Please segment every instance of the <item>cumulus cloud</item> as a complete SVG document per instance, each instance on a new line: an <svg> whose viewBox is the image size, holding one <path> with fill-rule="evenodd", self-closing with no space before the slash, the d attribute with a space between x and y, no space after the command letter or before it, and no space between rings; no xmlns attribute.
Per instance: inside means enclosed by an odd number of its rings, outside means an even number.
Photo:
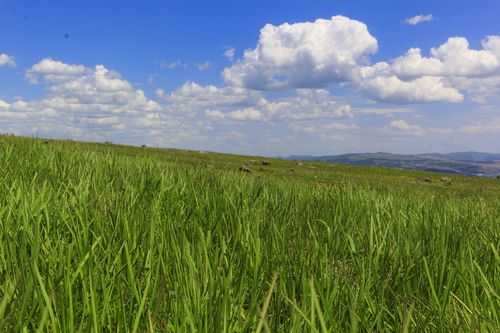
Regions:
<svg viewBox="0 0 500 333"><path fill-rule="evenodd" d="M379 76L369 77L359 82L360 87L373 97L379 100L397 103L420 103L443 102L457 103L464 101L464 96L456 89L450 86L440 77L425 76L409 81L404 81L394 75L389 76Z"/></svg>
<svg viewBox="0 0 500 333"><path fill-rule="evenodd" d="M163 93L161 98L168 103L168 108L178 111L182 110L183 114L203 114L212 120L263 121L298 121L310 119L341 118L352 117L353 113L350 105L338 102L328 91L320 89L298 89L291 95L270 99L265 97L262 92L236 87L218 87L210 85L203 86L193 82L188 82L168 95Z"/></svg>
<svg viewBox="0 0 500 333"><path fill-rule="evenodd" d="M207 109L206 111L205 109L205 115L208 119L209 118L216 120L224 119L225 118L225 114L222 112L218 110L211 110Z"/></svg>
<svg viewBox="0 0 500 333"><path fill-rule="evenodd" d="M224 57L230 61L231 62L233 62L235 58L236 53L236 49L234 48L227 48L224 53Z"/></svg>
<svg viewBox="0 0 500 333"><path fill-rule="evenodd" d="M327 90L319 89L299 89L295 91L295 95L273 101L266 101L261 107L270 119L275 119L299 121L317 119L342 118L350 118L354 116L351 105L338 102Z"/></svg>
<svg viewBox="0 0 500 333"><path fill-rule="evenodd" d="M378 48L377 40L370 34L367 27L364 23L341 16L334 16L330 20L320 19L313 22L307 22L291 24L286 23L278 26L267 24L262 28L257 46L254 50L245 51L243 59L223 71L223 77L228 84L235 86L261 90L295 88L316 88L324 86L332 82L340 82L348 79L353 68L366 61L368 56L376 52Z"/></svg>
<svg viewBox="0 0 500 333"><path fill-rule="evenodd" d="M408 80L404 80L395 73L394 64L397 69L402 61L397 58L392 66L384 61L370 66L361 67L356 70L353 81L355 85L372 97L378 100L396 103L419 103L442 102L451 102L455 103L463 101L464 97L458 90L450 85L448 81L441 77L437 76L426 76L414 77Z"/></svg>
<svg viewBox="0 0 500 333"><path fill-rule="evenodd" d="M393 61L391 70L395 74L401 77L407 78L411 78L418 77L424 75L430 75L437 76L442 75L443 71L443 63L439 59L433 58L427 58L423 57L420 48L412 48L403 56L397 58Z"/></svg>
<svg viewBox="0 0 500 333"><path fill-rule="evenodd" d="M370 64L369 57L378 51L378 42L370 33L364 23L341 16L334 16L330 20L320 19L315 21L290 24L286 23L278 26L267 24L262 28L256 48L245 52L243 58L224 70L222 74L227 84L231 86L264 91L298 89L303 88L316 89L338 84L346 85L359 89L374 99L394 103L426 103L443 102L460 103L469 95L473 101L483 101L497 92L497 77L500 77L500 36L489 36L482 41L480 50L471 48L468 40L462 37L452 37L440 46L431 49L428 55L424 55L419 48L411 48L403 55L392 60ZM415 17L413 21L425 20L433 17L424 15Z"/></svg>
<svg viewBox="0 0 500 333"><path fill-rule="evenodd" d="M355 114L364 115L374 115L379 116L392 117L396 114L406 113L410 113L415 112L415 110L410 108L404 107L378 107L374 106L376 107L366 107L354 108L353 111Z"/></svg>
<svg viewBox="0 0 500 333"><path fill-rule="evenodd" d="M420 49L416 48L409 50L406 55L395 59L389 67L392 72L398 76L408 78L422 76L469 77L481 77L488 76L500 73L500 37L496 36L490 36L482 41L483 48L479 50L471 49L467 39L460 37L453 37L448 39L446 43L430 50L430 57L423 57Z"/></svg>
<svg viewBox="0 0 500 333"><path fill-rule="evenodd" d="M291 129L296 132L302 132L310 134L327 133L342 131L347 131L356 130L360 128L358 125L350 123L329 122L321 124L312 124L308 123L304 124L303 123L299 124L292 124Z"/></svg>
<svg viewBox="0 0 500 333"><path fill-rule="evenodd" d="M422 23L429 22L433 20L433 15L431 14L427 14L429 15L416 15L416 16L405 19L405 23L409 25L413 25L414 26Z"/></svg>
<svg viewBox="0 0 500 333"><path fill-rule="evenodd" d="M6 111L10 108L10 104L0 99L0 111Z"/></svg>
<svg viewBox="0 0 500 333"><path fill-rule="evenodd" d="M483 48L493 53L497 58L498 59L500 59L500 36L491 35L482 40L482 44Z"/></svg>
<svg viewBox="0 0 500 333"><path fill-rule="evenodd" d="M160 67L163 69L171 70L179 68L187 68L187 64L179 60L175 60L177 61L164 62L166 61L160 63Z"/></svg>
<svg viewBox="0 0 500 333"><path fill-rule="evenodd" d="M197 66L196 66L199 71L205 71L207 70L211 67L211 63L207 61L202 63L197 64Z"/></svg>
<svg viewBox="0 0 500 333"><path fill-rule="evenodd" d="M34 65L27 71L26 75L29 80L33 83L37 83L40 78L42 78L48 81L56 82L61 81L66 81L84 74L88 70L82 65L77 65L67 64L60 61L54 60L50 58L46 58Z"/></svg>
<svg viewBox="0 0 500 333"><path fill-rule="evenodd" d="M391 128L405 131L411 131L420 130L420 126L415 125L411 125L407 122L404 120L395 120L390 122L390 126Z"/></svg>
<svg viewBox="0 0 500 333"><path fill-rule="evenodd" d="M162 97L164 101L168 103L169 108L185 114L189 113L204 112L207 110L222 109L222 110L239 108L252 106L258 104L263 97L261 93L237 87L219 87L212 85L203 86L194 82L187 82L169 94L163 93Z"/></svg>
<svg viewBox="0 0 500 333"><path fill-rule="evenodd" d="M75 110L82 114L93 112L103 112L120 113L140 111L158 111L159 107L157 103L146 98L143 91L135 89L130 82L125 80L116 72L109 70L101 64L89 69L80 65L69 65L58 62L43 60L28 71L29 76L45 82L50 95L43 102L53 106L57 109L62 109L66 107L69 111Z"/></svg>
<svg viewBox="0 0 500 333"><path fill-rule="evenodd" d="M450 78L450 80L454 86L463 91L467 92L471 99L473 101L480 104L484 104L488 103L491 98L498 98L500 95L500 75L496 75L494 76L481 78L481 77L470 78L466 77L456 77Z"/></svg>
<svg viewBox="0 0 500 333"><path fill-rule="evenodd" d="M389 101L414 103L419 102L460 102L464 100L464 93L469 93L472 99L477 101L483 100L496 92L498 79L500 75L500 38L496 36L490 36L482 41L482 49L477 50L471 49L467 39L459 37L450 38L443 44L430 50L430 56L423 56L421 50L417 48L410 49L406 54L395 59L391 62L380 62L373 65L361 67L356 70L354 76L356 84L377 99Z"/></svg>
<svg viewBox="0 0 500 333"><path fill-rule="evenodd" d="M500 118L492 119L487 122L481 122L473 124L462 126L459 130L460 133L471 135L476 135L495 134L500 133Z"/></svg>
<svg viewBox="0 0 500 333"><path fill-rule="evenodd" d="M264 116L262 112L254 108L251 107L240 110L232 111L227 114L227 118L234 120L243 121L252 121L263 120Z"/></svg>
<svg viewBox="0 0 500 333"><path fill-rule="evenodd" d="M0 53L0 67L4 66L11 67L15 67L16 64L15 61L14 57L8 55L3 53Z"/></svg>
<svg viewBox="0 0 500 333"><path fill-rule="evenodd" d="M402 134L419 136L424 135L444 135L444 134L448 135L452 134L457 131L453 130L455 129L444 127L432 127L426 128L419 125L408 123L407 121L399 119L400 120L394 120L389 123L389 128L398 132Z"/></svg>
<svg viewBox="0 0 500 333"><path fill-rule="evenodd" d="M316 141L319 140L325 143L331 144L332 141L346 141L346 135L358 136L360 132L360 127L353 123L349 123L333 121L324 121L320 123L307 121L306 122L294 123L289 124L289 128L293 133L298 135L300 141L304 141L303 139L304 135L314 138Z"/></svg>
<svg viewBox="0 0 500 333"><path fill-rule="evenodd" d="M24 135L34 135L104 141L113 140L128 143L146 142L150 144L185 146L195 145L208 147L224 140L228 132L234 131L234 122L257 122L262 125L272 123L279 124L283 122L289 124L307 121L327 121L333 118L349 118L353 116L351 106L338 102L328 91L319 89L301 89L271 98L262 92L239 87L204 85L188 82L170 93L158 88L156 92L157 100L149 99L142 90L138 89L118 73L100 65L93 67L66 63L52 59L44 59L27 70L26 75L32 82L45 88L46 96L33 100L0 101L0 127L1 131Z"/></svg>
<svg viewBox="0 0 500 333"><path fill-rule="evenodd" d="M193 139L202 132L202 124L186 121L181 115L167 111L164 105L145 96L143 91L135 87L118 73L108 69L102 65L98 65L93 68L68 64L52 59L44 59L30 68L26 73L29 79L44 86L47 93L43 98L35 100L19 100L12 102L0 101L0 127L3 131L26 135L41 135L71 137L81 139L104 140L116 138L123 142L136 143L141 140L166 144L172 144Z"/></svg>
<svg viewBox="0 0 500 333"><path fill-rule="evenodd" d="M406 135L411 135L420 136L428 132L430 133L431 132L427 130L418 125L411 124L404 120L394 120L389 123L389 128L398 132L403 133Z"/></svg>
<svg viewBox="0 0 500 333"><path fill-rule="evenodd" d="M494 37L490 37L482 42L483 50L478 50L470 49L468 39L457 37L449 38L447 42L437 48L431 49L431 55L442 63L442 74L449 76L481 76L491 74L499 70L500 60L495 53L491 51L488 47L495 47Z"/></svg>

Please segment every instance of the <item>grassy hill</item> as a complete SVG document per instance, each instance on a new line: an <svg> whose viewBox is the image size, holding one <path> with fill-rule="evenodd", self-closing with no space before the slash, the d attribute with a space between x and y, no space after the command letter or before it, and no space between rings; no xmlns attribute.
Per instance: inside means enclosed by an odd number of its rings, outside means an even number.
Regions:
<svg viewBox="0 0 500 333"><path fill-rule="evenodd" d="M442 174L319 163L266 159L213 153L128 147L115 145L0 137L0 331L95 332L421 332L495 332L500 330L500 181L456 175L442 180Z"/></svg>

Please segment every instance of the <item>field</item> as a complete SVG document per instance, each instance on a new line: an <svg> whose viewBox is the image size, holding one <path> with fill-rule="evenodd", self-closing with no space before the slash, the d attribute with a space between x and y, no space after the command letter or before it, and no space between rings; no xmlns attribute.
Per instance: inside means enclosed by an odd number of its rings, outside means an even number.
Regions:
<svg viewBox="0 0 500 333"><path fill-rule="evenodd" d="M441 180L440 174L267 159L270 165L262 165L262 158L182 151L8 137L0 137L0 332L421 332L500 332L500 181L450 175L451 182ZM252 172L238 171L245 164Z"/></svg>

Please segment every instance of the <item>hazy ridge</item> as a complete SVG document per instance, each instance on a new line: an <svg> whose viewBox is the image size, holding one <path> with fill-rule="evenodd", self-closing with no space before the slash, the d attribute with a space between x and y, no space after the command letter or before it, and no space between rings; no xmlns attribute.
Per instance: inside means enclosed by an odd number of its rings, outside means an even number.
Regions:
<svg viewBox="0 0 500 333"><path fill-rule="evenodd" d="M500 175L500 154L476 152L457 152L445 154L436 153L416 154L412 155L398 154L394 154L381 152L379 153L360 153L336 155L318 156L301 155L288 157L289 159L296 160L321 161L333 163L338 163L356 165L409 169L430 171L451 173L474 176L494 177Z"/></svg>

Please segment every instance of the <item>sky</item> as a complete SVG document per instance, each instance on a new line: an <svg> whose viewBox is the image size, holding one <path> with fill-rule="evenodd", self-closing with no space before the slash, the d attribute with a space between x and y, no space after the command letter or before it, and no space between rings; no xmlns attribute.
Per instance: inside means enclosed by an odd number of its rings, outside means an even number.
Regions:
<svg viewBox="0 0 500 333"><path fill-rule="evenodd" d="M313 1L125 1L0 0L0 132L18 135L91 141L108 141L117 143L276 156L299 154L321 155L381 151L399 153L470 151L500 152L500 3L496 0L456 1L388 1L319 0Z"/></svg>

